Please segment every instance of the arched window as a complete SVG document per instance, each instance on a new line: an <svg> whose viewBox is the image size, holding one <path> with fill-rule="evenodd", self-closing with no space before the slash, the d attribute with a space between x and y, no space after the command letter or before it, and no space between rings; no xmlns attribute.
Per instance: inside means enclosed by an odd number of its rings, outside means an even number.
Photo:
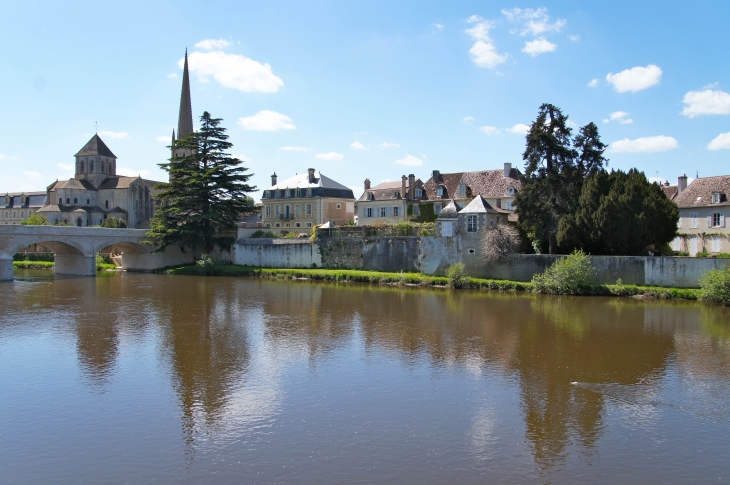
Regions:
<svg viewBox="0 0 730 485"><path fill-rule="evenodd" d="M76 198L74 198L74 204L76 205L78 203L78 199Z"/></svg>
<svg viewBox="0 0 730 485"><path fill-rule="evenodd" d="M58 204L62 204L63 203L63 199L60 197L58 197Z"/></svg>
<svg viewBox="0 0 730 485"><path fill-rule="evenodd" d="M90 203L90 199L87 199L86 202L87 205L91 204Z"/></svg>
<svg viewBox="0 0 730 485"><path fill-rule="evenodd" d="M70 205L70 198L66 198L66 204L69 205Z"/></svg>
<svg viewBox="0 0 730 485"><path fill-rule="evenodd" d="M104 172L105 172L105 167L106 169L105 163L103 160L101 163L101 171Z"/></svg>
<svg viewBox="0 0 730 485"><path fill-rule="evenodd" d="M90 163L90 167L89 171L92 172L94 171L94 164L92 160Z"/></svg>
<svg viewBox="0 0 730 485"><path fill-rule="evenodd" d="M81 172L85 172L85 162L82 161L81 164Z"/></svg>
<svg viewBox="0 0 730 485"><path fill-rule="evenodd" d="M107 199L105 202L105 208L108 209L109 207L109 202Z"/></svg>
<svg viewBox="0 0 730 485"><path fill-rule="evenodd" d="M82 227L83 226L83 222L81 218L77 218L76 224L78 227Z"/></svg>

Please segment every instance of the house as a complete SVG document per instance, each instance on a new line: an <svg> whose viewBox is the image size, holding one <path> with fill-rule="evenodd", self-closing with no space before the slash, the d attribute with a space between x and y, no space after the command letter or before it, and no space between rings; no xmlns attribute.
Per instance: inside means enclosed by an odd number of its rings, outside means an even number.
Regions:
<svg viewBox="0 0 730 485"><path fill-rule="evenodd" d="M697 178L687 187L687 177L684 175L678 178L678 194L674 200L678 207L680 215L678 226L678 235L673 242L672 250L687 252L692 256L700 252L715 253L730 253L730 232L726 222L726 214L730 216L730 202L727 197L730 193L730 175Z"/></svg>
<svg viewBox="0 0 730 485"><path fill-rule="evenodd" d="M482 195L478 195L461 210L456 200L452 199L440 212L436 221L436 235L442 237L451 237L460 236L464 245L474 249L478 247L485 229L501 223L508 223L510 214L506 211L495 209Z"/></svg>
<svg viewBox="0 0 730 485"><path fill-rule="evenodd" d="M263 192L262 199L262 223L264 227L280 227L285 228L310 227L328 222L332 222L337 225L343 225L354 220L355 210L355 198L351 189L333 180L310 168L306 174L298 174L279 183L276 173L272 174L271 181L272 185Z"/></svg>
<svg viewBox="0 0 730 485"><path fill-rule="evenodd" d="M409 220L408 209L408 204L420 199L424 193L423 184L420 179L416 179L414 173L407 176L403 175L400 182L385 182L372 187L369 178L364 181L364 191L357 203L358 225L371 225L377 223L395 224Z"/></svg>
<svg viewBox="0 0 730 485"><path fill-rule="evenodd" d="M463 208L479 194L494 210L509 215L511 221L516 221L514 199L521 187L519 170L512 167L512 163L505 163L503 169L468 172L444 173L434 169L431 177L423 186L422 192L415 191L411 211L414 217L433 211L433 216L438 216L443 208L453 200L458 208Z"/></svg>
<svg viewBox="0 0 730 485"><path fill-rule="evenodd" d="M668 181L666 181L661 187L668 199L672 201L676 198L679 193L679 185L670 185Z"/></svg>
<svg viewBox="0 0 730 485"><path fill-rule="evenodd" d="M26 193L6 193L4 197L0 201L0 224L7 225L16 225L37 211L46 204L46 192L30 192Z"/></svg>

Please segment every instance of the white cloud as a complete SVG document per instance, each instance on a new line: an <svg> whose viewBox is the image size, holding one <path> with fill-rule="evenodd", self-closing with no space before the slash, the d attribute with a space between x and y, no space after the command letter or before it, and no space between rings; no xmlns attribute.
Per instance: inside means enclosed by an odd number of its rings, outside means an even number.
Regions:
<svg viewBox="0 0 730 485"><path fill-rule="evenodd" d="M223 39L206 39L195 44L195 48L206 50L218 50L223 49L231 45L231 42Z"/></svg>
<svg viewBox="0 0 730 485"><path fill-rule="evenodd" d="M626 139L619 140L610 144L611 152L649 153L666 151L675 149L679 146L677 140L672 137L660 135L660 136L643 137L634 140Z"/></svg>
<svg viewBox="0 0 730 485"><path fill-rule="evenodd" d="M588 83L588 87L596 87L598 86L600 82L599 79L595 78Z"/></svg>
<svg viewBox="0 0 730 485"><path fill-rule="evenodd" d="M568 39L573 42L579 42L581 37L580 35L567 35Z"/></svg>
<svg viewBox="0 0 730 485"><path fill-rule="evenodd" d="M395 163L406 166L423 166L423 160L407 153L404 158L396 160Z"/></svg>
<svg viewBox="0 0 730 485"><path fill-rule="evenodd" d="M645 67L637 66L620 72L616 74L610 73L606 76L607 82L612 85L617 92L621 93L629 91L636 92L654 86L660 82L662 75L662 70L653 63Z"/></svg>
<svg viewBox="0 0 730 485"><path fill-rule="evenodd" d="M616 121L622 124L631 124L634 120L628 117L630 113L622 111L617 111L610 114L609 119L602 120L606 123L610 122L611 120Z"/></svg>
<svg viewBox="0 0 730 485"><path fill-rule="evenodd" d="M122 176L135 177L139 176L143 177L147 177L152 173L148 170L141 170L133 169L125 167L117 167L117 174Z"/></svg>
<svg viewBox="0 0 730 485"><path fill-rule="evenodd" d="M493 126L490 126L486 125L488 126L483 126L479 128L479 130L488 135L492 135L500 133L499 129Z"/></svg>
<svg viewBox="0 0 730 485"><path fill-rule="evenodd" d="M384 142L377 146L382 149L384 149L398 147L400 147L401 146L397 143L389 142Z"/></svg>
<svg viewBox="0 0 730 485"><path fill-rule="evenodd" d="M499 54L489 35L489 30L495 25L491 22L487 21L476 15L472 15L468 20L469 23L477 23L471 28L464 31L475 41L469 52L473 61L477 66L485 68L494 68L498 65L505 62L508 57L506 54Z"/></svg>
<svg viewBox="0 0 730 485"><path fill-rule="evenodd" d="M528 133L530 129L530 126L525 124L516 124L512 127L505 129L510 133L523 135Z"/></svg>
<svg viewBox="0 0 730 485"><path fill-rule="evenodd" d="M708 150L715 151L723 149L730 149L730 132L726 133L723 133L714 138L707 146Z"/></svg>
<svg viewBox="0 0 730 485"><path fill-rule="evenodd" d="M249 162L251 162L251 158L250 158L243 154L239 153L240 154L231 154L232 159L233 158L236 158L242 161Z"/></svg>
<svg viewBox="0 0 730 485"><path fill-rule="evenodd" d="M560 32L567 22L563 19L557 19L552 25L549 21L549 16L545 7L541 7L537 9L527 8L523 9L519 8L507 9L502 9L502 14L506 16L510 21L515 21L524 22L523 28L519 35L523 36L529 34L536 36L552 32Z"/></svg>
<svg viewBox="0 0 730 485"><path fill-rule="evenodd" d="M707 89L700 91L691 91L685 94L683 101L685 105L682 114L691 118L701 115L710 115L717 114L721 115L730 114L730 94L719 90Z"/></svg>
<svg viewBox="0 0 730 485"><path fill-rule="evenodd" d="M544 38L545 37L526 42L522 52L526 53L534 57L541 53L552 52L557 49L557 45L548 41Z"/></svg>
<svg viewBox="0 0 730 485"><path fill-rule="evenodd" d="M433 23L432 26L436 28L437 31L443 31L444 27L444 25L439 23Z"/></svg>
<svg viewBox="0 0 730 485"><path fill-rule="evenodd" d="M57 166L58 167L64 170L70 171L74 171L75 169L75 165L71 164L58 163Z"/></svg>
<svg viewBox="0 0 730 485"><path fill-rule="evenodd" d="M284 146L278 149L284 151L302 152L306 152L309 150L305 147L293 146Z"/></svg>
<svg viewBox="0 0 730 485"><path fill-rule="evenodd" d="M289 116L270 110L263 110L251 116L239 118L238 122L245 130L264 131L292 130L296 128Z"/></svg>
<svg viewBox="0 0 730 485"><path fill-rule="evenodd" d="M174 79L178 78L178 74L176 73L170 73L166 76L169 78Z"/></svg>
<svg viewBox="0 0 730 485"><path fill-rule="evenodd" d="M161 143L167 143L167 144L171 143L171 136L158 136L154 139L157 141Z"/></svg>
<svg viewBox="0 0 730 485"><path fill-rule="evenodd" d="M364 191L364 187L362 186L348 186L353 192L355 198L358 199L362 195Z"/></svg>
<svg viewBox="0 0 730 485"><path fill-rule="evenodd" d="M4 155L0 154L0 160L2 160L6 158Z"/></svg>
<svg viewBox="0 0 730 485"><path fill-rule="evenodd" d="M472 116L467 116L463 118L462 121L466 123L470 123L474 121L476 119Z"/></svg>
<svg viewBox="0 0 730 485"><path fill-rule="evenodd" d="M605 118L601 121L604 123L610 123L610 119Z"/></svg>
<svg viewBox="0 0 730 485"><path fill-rule="evenodd" d="M356 141L352 143L349 145L353 148L360 150L365 150L367 149L364 145L359 142Z"/></svg>
<svg viewBox="0 0 730 485"><path fill-rule="evenodd" d="M124 132L123 132L101 131L97 133L101 136L110 138L115 139L124 139L129 138L129 137L128 133Z"/></svg>
<svg viewBox="0 0 730 485"><path fill-rule="evenodd" d="M26 171L28 172L23 172L23 175L30 178L40 178L44 176L41 173L33 171Z"/></svg>
<svg viewBox="0 0 730 485"><path fill-rule="evenodd" d="M333 152L330 152L326 153L322 153L315 155L315 158L322 160L329 161L337 161L342 160L344 159L344 155L339 153Z"/></svg>
<svg viewBox="0 0 730 485"><path fill-rule="evenodd" d="M212 51L208 52L194 52L189 55L189 66L190 70L197 73L201 82L207 82L211 76L224 87L233 88L245 92L255 92L270 93L277 92L284 84L282 80L272 72L272 68L268 63L262 64L245 56L225 53L221 51ZM181 59L178 64L182 69L185 59Z"/></svg>

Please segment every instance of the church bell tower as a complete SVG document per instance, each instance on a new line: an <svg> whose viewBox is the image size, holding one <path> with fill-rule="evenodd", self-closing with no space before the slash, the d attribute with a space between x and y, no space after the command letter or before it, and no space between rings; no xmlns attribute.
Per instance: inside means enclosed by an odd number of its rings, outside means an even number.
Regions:
<svg viewBox="0 0 730 485"><path fill-rule="evenodd" d="M176 140L181 139L194 132L192 111L191 102L190 86L188 60L188 55L186 49L184 61L184 67L180 101L177 133L173 129L172 138L173 145ZM183 156L189 154L182 150L173 150L170 156Z"/></svg>
<svg viewBox="0 0 730 485"><path fill-rule="evenodd" d="M105 179L116 176L116 164L117 158L96 133L79 152L75 156L76 160L75 169L75 178L89 181L97 189Z"/></svg>

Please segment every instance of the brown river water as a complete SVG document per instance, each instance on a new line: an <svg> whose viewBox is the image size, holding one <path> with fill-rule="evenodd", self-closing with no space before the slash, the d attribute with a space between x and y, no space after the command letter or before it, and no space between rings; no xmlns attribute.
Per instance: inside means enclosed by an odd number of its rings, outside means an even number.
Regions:
<svg viewBox="0 0 730 485"><path fill-rule="evenodd" d="M0 484L187 483L191 484L480 483L726 483L730 478L730 308L689 302L639 301L627 298L543 297L519 293L458 291L235 278L169 276L119 273L90 278L54 277L45 272L17 271L15 282L0 283Z"/></svg>

